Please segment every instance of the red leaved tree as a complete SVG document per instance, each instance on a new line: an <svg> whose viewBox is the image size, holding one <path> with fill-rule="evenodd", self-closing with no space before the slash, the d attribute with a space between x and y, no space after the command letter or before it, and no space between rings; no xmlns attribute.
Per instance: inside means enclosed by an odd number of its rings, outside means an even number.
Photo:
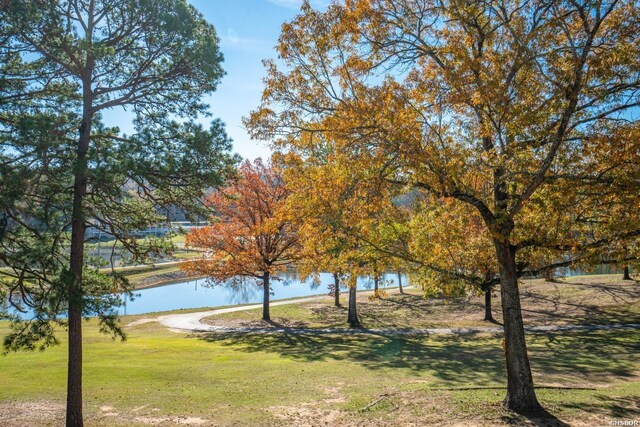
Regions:
<svg viewBox="0 0 640 427"><path fill-rule="evenodd" d="M186 240L187 246L202 248L207 250L206 254L200 258L184 262L180 268L192 275L207 275L212 282L217 283L250 277L258 279L258 284L263 286L263 320L269 321L270 280L278 272L283 270L294 261L298 248L298 237L286 215L284 203L289 194L279 170L264 162L258 158L252 163L246 160L239 168L239 179L232 184L213 193L207 198L207 202L214 210L211 225L191 231Z"/></svg>

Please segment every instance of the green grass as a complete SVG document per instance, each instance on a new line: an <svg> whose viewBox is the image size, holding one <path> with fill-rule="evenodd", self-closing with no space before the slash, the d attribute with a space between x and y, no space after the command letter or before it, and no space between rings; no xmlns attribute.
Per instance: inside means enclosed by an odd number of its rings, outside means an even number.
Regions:
<svg viewBox="0 0 640 427"><path fill-rule="evenodd" d="M186 239L186 235L184 234L176 234L171 239L174 244L184 244Z"/></svg>
<svg viewBox="0 0 640 427"><path fill-rule="evenodd" d="M528 421L499 407L504 394L505 376L500 336L483 334L456 336L401 336L385 333L366 335L228 334L187 334L170 332L154 321L127 328L129 335L127 342L115 342L97 332L94 319L84 325L84 391L87 425L173 425L188 416L204 420L205 425L390 425L521 424ZM539 398L550 412L564 422L606 426L612 419L638 419L640 415L640 330L626 329L588 332L565 332L528 334L528 347ZM66 340L61 332L62 345L39 352L13 353L0 357L0 425L60 425L63 419L66 377ZM475 320L482 313L471 299L465 306L427 301L430 305L405 305L406 314L390 301L365 303L367 295L361 295L363 321L407 323L412 314L424 322L449 314L453 320L461 317L461 310ZM522 306L547 311L546 298L561 293L552 305L562 312L581 298L594 298L604 291L612 298L597 297L610 308L620 303L619 296L635 295L633 288L621 288L612 296L612 288L590 288L586 295L580 284L572 290L532 281L522 287L537 296ZM272 314L321 323L320 317L309 320L309 307L333 309L329 297L319 302L272 307ZM0 337L8 332L8 324L0 321ZM125 324L148 316L125 316ZM233 313L236 320L253 312ZM605 304L594 308L603 312Z"/></svg>
<svg viewBox="0 0 640 427"><path fill-rule="evenodd" d="M169 332L153 322L131 328L128 342L114 342L96 332L91 320L85 329L85 399L89 425L101 425L105 420L100 407L109 406L122 416L109 420L110 425L136 425L135 416L176 417L190 414L225 425L278 425L276 414L308 406L308 411L290 416L305 417L306 412L338 410L345 423L373 416L383 425L399 415L394 405L407 404L400 414L407 417L414 411L417 419L436 420L439 412L429 409L429 401L439 408L440 398L457 419L471 417L492 420L503 413L496 405L503 396L504 374L500 339L494 336L440 337L402 337L382 334L375 336L288 335L284 334L186 335ZM529 342L536 383L540 386L589 387L597 390L540 390L540 398L560 418L574 419L595 413L603 419L614 414L638 415L632 403L640 397L638 374L640 331L620 331L529 335ZM3 374L0 402L60 402L64 400L66 358L64 340L62 345L42 352L14 353L0 358L0 370ZM391 397L365 412L359 411L384 392ZM491 387L487 389L459 391L444 388ZM0 327L0 335L7 332L4 322ZM426 400L423 406L410 404Z"/></svg>

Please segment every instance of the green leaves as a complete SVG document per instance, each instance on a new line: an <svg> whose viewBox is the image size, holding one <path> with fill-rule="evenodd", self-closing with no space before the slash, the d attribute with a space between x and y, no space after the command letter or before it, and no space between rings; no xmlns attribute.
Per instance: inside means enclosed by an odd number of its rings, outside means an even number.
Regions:
<svg viewBox="0 0 640 427"><path fill-rule="evenodd" d="M131 262L145 263L171 251L173 245L165 238L134 239L135 232L168 220L166 211L183 211L191 216L205 213L201 202L208 190L222 185L234 172L238 158L230 154L231 143L221 122L215 119L207 129L195 120L211 114L201 98L215 89L223 73L216 30L186 0L54 0L9 0L9 7L0 9L0 267L1 290L24 294L38 324L16 324L16 332L27 335L13 337L9 347L30 346L39 335L46 346L56 342L46 337L54 331L43 326L64 314L72 281L68 276L72 217L85 227L91 227L117 240ZM105 276L94 269L104 262L85 253L82 299L84 316L99 315L102 328L122 337L113 308L120 302L112 293L128 286L119 276ZM128 110L135 129L132 135L123 135L115 123L106 123L101 112L112 109ZM80 195L82 207L73 214L73 195ZM84 141L78 130L91 130ZM86 194L79 184L86 182Z"/></svg>

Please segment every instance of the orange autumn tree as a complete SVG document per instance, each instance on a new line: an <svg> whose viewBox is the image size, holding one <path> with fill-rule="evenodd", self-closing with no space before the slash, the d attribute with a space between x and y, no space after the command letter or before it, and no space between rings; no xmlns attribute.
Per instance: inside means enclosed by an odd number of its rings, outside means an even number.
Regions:
<svg viewBox="0 0 640 427"><path fill-rule="evenodd" d="M289 201L289 214L297 222L300 241L299 271L303 277L309 277L323 271L332 273L334 277L333 291L335 300L335 305L339 307L339 289L341 284L349 289L347 323L352 327L361 327L357 310L357 276L369 273L367 251L360 238L363 232L362 225L371 212L377 210L380 203L380 196L370 188L372 180L360 171L347 167L331 153L332 142L324 141L322 150L291 152L284 156L280 156L280 161L284 168L287 183L292 192Z"/></svg>
<svg viewBox="0 0 640 427"><path fill-rule="evenodd" d="M180 268L192 275L207 275L212 282L241 281L251 277L258 280L258 285L263 287L263 320L270 321L269 303L270 299L270 282L278 272L282 271L295 260L298 250L298 239L296 231L282 210L289 193L280 170L264 163L261 159L257 159L252 163L246 160L239 168L239 179L234 183L211 194L205 202L215 211L210 225L199 229L193 229L186 239L186 246L205 249L206 253L200 258L182 263Z"/></svg>
<svg viewBox="0 0 640 427"><path fill-rule="evenodd" d="M418 192L421 196L457 200L449 208L474 212L488 238L499 273L503 320L507 385L504 407L521 412L539 412L542 408L537 399L527 349L518 282L533 261L573 256L571 263L592 251L597 255L612 242L631 247L640 231L618 214L636 211L639 183L636 170L626 158L617 163L612 155L620 144L612 136L632 127L640 99L639 44L640 12L635 1L597 2L586 1L554 2L482 1L346 0L317 13L304 1L301 14L284 26L278 45L279 61L268 61L263 101L246 122L253 137L273 141L282 151L308 149L319 140L318 133L336 142L334 151L344 157L350 168L366 170L401 190ZM626 142L637 148L637 138Z"/></svg>

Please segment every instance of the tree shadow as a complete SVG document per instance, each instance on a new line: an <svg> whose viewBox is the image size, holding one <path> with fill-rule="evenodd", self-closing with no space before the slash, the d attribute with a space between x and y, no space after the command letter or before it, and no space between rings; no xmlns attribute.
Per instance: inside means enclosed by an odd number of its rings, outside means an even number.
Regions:
<svg viewBox="0 0 640 427"><path fill-rule="evenodd" d="M599 394L595 396L596 402L586 403L578 402L566 403L561 406L590 413L603 413L612 419L635 419L640 418L640 402L637 397L622 397L618 396L614 397Z"/></svg>
<svg viewBox="0 0 640 427"><path fill-rule="evenodd" d="M409 324L419 328L451 326L457 324L475 323L481 321L484 315L484 304L474 297L456 298L425 298L419 295L407 294L396 294L391 296L369 304L361 306L360 314L367 325L374 325L378 328L402 328Z"/></svg>
<svg viewBox="0 0 640 427"><path fill-rule="evenodd" d="M268 320L260 320L258 324L254 321L244 323L240 325L253 328L267 327L267 325L276 329L287 330L287 329L304 328L308 327L308 324L305 322L297 321L293 321L289 319L283 318L275 317Z"/></svg>
<svg viewBox="0 0 640 427"><path fill-rule="evenodd" d="M431 341L421 336L399 335L363 329L354 329L352 333L334 334L318 332L314 333L296 333L285 328L283 332L254 334L246 333L219 334L215 333L204 334L199 337L205 341L235 347L240 351L277 353L283 357L304 362L331 361L351 361L372 370L383 369L400 369L416 372L431 371L444 382L464 382L482 385L494 384L503 378L502 350L494 338L478 336L473 340L464 340L457 337L438 338ZM483 345L490 339L492 343Z"/></svg>
<svg viewBox="0 0 640 427"><path fill-rule="evenodd" d="M561 376L579 378L585 378L590 376L596 379L600 379L610 376L620 379L633 378L636 374L638 364L640 360L640 342L637 330L620 329L607 331L588 331L565 333L559 332L534 334L539 338L530 349L532 365L536 371L541 372L552 377Z"/></svg>
<svg viewBox="0 0 640 427"><path fill-rule="evenodd" d="M529 413L518 413L511 411L501 417L502 422L508 425L546 427L570 427L570 425L564 422L543 408L541 410Z"/></svg>
<svg viewBox="0 0 640 427"><path fill-rule="evenodd" d="M500 336L481 334L452 336L397 335L365 329L342 334L322 333L297 333L285 328L284 332L266 333L199 334L194 336L204 341L230 347L236 351L254 353L275 353L284 358L305 363L328 361L345 361L378 372L398 371L398 376L430 378L428 388L459 387L468 383L474 388L495 387L506 382ZM640 360L640 342L637 330L528 333L529 349L536 384L542 388L550 383L555 387L579 388L635 378ZM560 412L566 409L578 409L587 413L608 414L613 418L623 418L635 415L638 407L632 398L614 399L601 395L595 390L589 393L598 396L596 404L592 395L585 403L560 402L542 402ZM515 425L560 426L568 425L547 411L530 414L517 414L511 411L504 415L504 422Z"/></svg>
<svg viewBox="0 0 640 427"><path fill-rule="evenodd" d="M613 323L640 323L640 313L633 309L633 305L640 299L640 288L633 286L614 285L595 283L564 283L564 285L573 289L569 295L562 293L563 283L556 285L556 292L537 292L526 288L522 293L522 310L527 324L535 323L542 324L552 321L566 321L570 323L600 324Z"/></svg>
<svg viewBox="0 0 640 427"><path fill-rule="evenodd" d="M619 284L612 285L599 283L591 283L573 282L569 285L586 287L591 289L595 289L604 294L611 296L616 302L629 304L634 300L640 298L640 289L633 286L623 286Z"/></svg>
<svg viewBox="0 0 640 427"><path fill-rule="evenodd" d="M631 310L625 307L600 307L594 304L574 302L561 301L557 298L550 297L532 292L528 292L524 295L526 300L533 301L537 308L531 308L524 306L522 310L524 316L531 315L539 318L535 320L541 320L540 317L545 317L549 320L567 320L571 323L598 324L621 323L640 323L640 313ZM622 304L632 304L623 299ZM637 296L640 297L640 292Z"/></svg>
<svg viewBox="0 0 640 427"><path fill-rule="evenodd" d="M301 333L285 327L282 332L266 333L208 333L197 336L204 341L233 347L239 351L276 353L286 358L304 362L331 361L350 361L372 370L383 369L400 369L415 373L428 372L437 379L434 385L470 384L485 386L503 383L505 379L503 355L499 337L482 334L450 335L443 336L401 335L364 329L353 329L350 333L334 334L327 332ZM529 351L537 383L542 384L546 380L565 381L569 386L586 378L601 380L606 377L629 378L634 377L640 356L640 343L635 330L618 330L614 331L528 333L531 345Z"/></svg>
<svg viewBox="0 0 640 427"><path fill-rule="evenodd" d="M397 294L390 298L383 299L384 302L411 310L424 310L433 311L434 306L445 304L451 305L453 307L465 309L484 309L484 305L479 301L481 300L474 301L475 298L463 298L459 297L453 298L425 298L421 295L409 294Z"/></svg>

